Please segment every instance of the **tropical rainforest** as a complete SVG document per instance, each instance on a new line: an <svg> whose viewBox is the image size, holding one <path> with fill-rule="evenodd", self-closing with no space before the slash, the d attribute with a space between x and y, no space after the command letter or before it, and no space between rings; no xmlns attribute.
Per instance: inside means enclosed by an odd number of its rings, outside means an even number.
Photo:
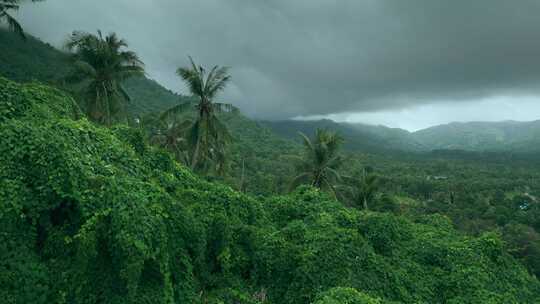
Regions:
<svg viewBox="0 0 540 304"><path fill-rule="evenodd" d="M536 128L535 124L449 125L414 133L382 127L340 124L329 121L255 121L243 115L233 104L219 102L219 95L235 74L225 66L205 68L190 57L188 66L177 68L178 80L185 82L189 91L182 95L169 91L145 75L143 62L118 33L72 31L62 51L26 34L9 12L17 7L18 1L5 1L0 6L0 21L6 21L12 31L0 31L0 297L2 303L230 303L361 304L382 303L540 303L540 164L533 135L506 142L503 135Z"/></svg>

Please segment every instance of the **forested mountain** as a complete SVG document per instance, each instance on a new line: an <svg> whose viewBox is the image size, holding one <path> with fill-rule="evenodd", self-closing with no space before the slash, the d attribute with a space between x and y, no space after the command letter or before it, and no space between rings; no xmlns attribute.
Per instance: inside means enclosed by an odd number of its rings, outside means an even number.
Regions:
<svg viewBox="0 0 540 304"><path fill-rule="evenodd" d="M375 126L363 124L356 124L338 123L331 120L302 121L296 120L285 120L281 121L264 121L263 125L271 129L276 133L287 138L297 140L299 139L298 132L309 134L313 134L317 128L334 130L340 134L345 140L345 148L351 151L356 151L372 153L389 153L401 151L412 152L417 152L426 151L427 148L418 143L413 137L411 133L401 129L384 127L385 126Z"/></svg>
<svg viewBox="0 0 540 304"><path fill-rule="evenodd" d="M415 139L424 145L434 149L449 149L475 151L501 151L524 152L536 152L540 151L540 121L526 122L507 121L503 122L482 122L454 123L433 127L413 133Z"/></svg>
<svg viewBox="0 0 540 304"><path fill-rule="evenodd" d="M318 128L327 128L339 131L346 140L346 147L350 150L374 153L398 151L407 152L427 152L435 150L459 150L477 152L501 152L530 153L540 151L540 121L526 122L507 121L503 122L483 122L453 123L437 126L414 132L409 132L403 129L361 124L336 123L330 120L300 121L287 120L281 121L264 122L264 124L279 134L288 138L297 138L297 130L307 133L312 133Z"/></svg>

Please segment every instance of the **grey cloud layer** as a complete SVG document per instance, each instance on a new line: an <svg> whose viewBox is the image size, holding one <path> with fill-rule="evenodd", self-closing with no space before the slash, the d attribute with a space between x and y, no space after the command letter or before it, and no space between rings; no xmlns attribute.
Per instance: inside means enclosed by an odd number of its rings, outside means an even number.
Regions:
<svg viewBox="0 0 540 304"><path fill-rule="evenodd" d="M49 0L25 9L20 16L30 31L47 40L58 42L73 29L115 31L127 39L146 61L150 75L170 87L183 90L174 73L175 68L186 63L186 55L191 54L204 64L219 64L233 66L234 83L222 97L236 104L249 114L264 118L278 118L355 111L371 111L402 108L410 105L452 100L459 101L499 95L537 95L540 76L540 1L532 0L509 1L505 0L339 0L113 0L76 1Z"/></svg>

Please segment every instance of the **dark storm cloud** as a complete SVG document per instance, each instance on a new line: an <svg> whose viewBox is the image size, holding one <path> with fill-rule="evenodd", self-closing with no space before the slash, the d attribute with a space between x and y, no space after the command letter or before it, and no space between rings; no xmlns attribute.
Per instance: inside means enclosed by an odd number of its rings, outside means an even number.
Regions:
<svg viewBox="0 0 540 304"><path fill-rule="evenodd" d="M402 108L414 105L452 100L456 102L501 95L537 95L540 78L540 1L534 0L338 0L104 0L84 1L48 0L42 4L26 7L21 17L29 30L47 40L58 42L72 29L115 31L127 39L146 61L150 75L169 87L184 91L174 73L176 67L186 64L188 53L206 65L215 64L232 66L234 81L222 98L236 104L249 114L264 118L277 118L345 112L375 111Z"/></svg>

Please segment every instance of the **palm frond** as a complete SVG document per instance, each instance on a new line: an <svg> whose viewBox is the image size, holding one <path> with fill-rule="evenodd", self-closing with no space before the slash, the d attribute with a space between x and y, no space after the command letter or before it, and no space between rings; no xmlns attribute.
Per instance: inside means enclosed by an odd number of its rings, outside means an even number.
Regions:
<svg viewBox="0 0 540 304"><path fill-rule="evenodd" d="M337 182L341 182L342 180L341 174L336 170L330 167L326 167L325 169L325 173L330 177L331 177L332 181Z"/></svg>
<svg viewBox="0 0 540 304"><path fill-rule="evenodd" d="M323 183L326 184L326 185L331 191L335 199L338 200L338 194L337 190L334 186L334 185L330 183L327 179L323 179Z"/></svg>
<svg viewBox="0 0 540 304"><path fill-rule="evenodd" d="M79 31L74 31L65 43L64 48L71 52L73 60L73 72L67 80L76 82L84 81L89 113L93 119L111 125L113 116L125 111L125 103L131 100L130 96L121 85L124 80L130 77L144 75L144 66L135 53L122 49L127 47L127 43L112 33L104 37L100 30L95 34Z"/></svg>
<svg viewBox="0 0 540 304"><path fill-rule="evenodd" d="M87 77L95 77L97 73L94 67L84 61L78 60L73 63L74 70L77 74L78 73Z"/></svg>
<svg viewBox="0 0 540 304"><path fill-rule="evenodd" d="M184 113L196 110L196 108L197 104L192 102L184 102L186 103L181 103L163 112L160 118L162 120L177 116Z"/></svg>
<svg viewBox="0 0 540 304"><path fill-rule="evenodd" d="M123 63L132 66L144 67L144 64L135 52L131 51L124 51L119 53L119 57Z"/></svg>
<svg viewBox="0 0 540 304"><path fill-rule="evenodd" d="M208 74L205 82L204 91L207 92L210 90L209 86L212 82L215 73L218 69L220 67L216 65L216 66L213 67Z"/></svg>
<svg viewBox="0 0 540 304"><path fill-rule="evenodd" d="M303 141L304 147L309 151L314 151L314 147L311 141L308 136L301 132L299 132L299 134L301 137Z"/></svg>
<svg viewBox="0 0 540 304"><path fill-rule="evenodd" d="M131 102L131 97L124 87L120 84L116 87L118 87L118 91L123 98L128 102Z"/></svg>
<svg viewBox="0 0 540 304"><path fill-rule="evenodd" d="M185 68L180 68L177 70L177 74L185 81L188 86L188 88L192 94L197 96L202 97L204 96L203 89L203 85L200 79L198 71L196 70Z"/></svg>
<svg viewBox="0 0 540 304"><path fill-rule="evenodd" d="M225 143L227 143L231 141L232 137L229 131L227 126L224 124L214 115L215 116L212 116L210 125L214 138L212 138L216 141L221 141Z"/></svg>
<svg viewBox="0 0 540 304"><path fill-rule="evenodd" d="M217 103L213 102L212 105L213 111L217 113L238 113L240 110L236 107L231 104L225 103Z"/></svg>
<svg viewBox="0 0 540 304"><path fill-rule="evenodd" d="M223 90L231 79L231 77L228 73L229 67L215 67L215 70L210 79L210 76L206 86L205 91L209 98L213 98L219 92Z"/></svg>
<svg viewBox="0 0 540 304"><path fill-rule="evenodd" d="M5 11L0 14L0 19L4 19L7 23L10 30L18 34L22 39L26 39L23 28L22 27L14 17L10 15L7 11Z"/></svg>
<svg viewBox="0 0 540 304"><path fill-rule="evenodd" d="M290 184L290 186L289 190L293 190L294 189L298 186L302 184L303 182L307 182L310 179L311 175L311 174L307 172L303 172L293 178Z"/></svg>

